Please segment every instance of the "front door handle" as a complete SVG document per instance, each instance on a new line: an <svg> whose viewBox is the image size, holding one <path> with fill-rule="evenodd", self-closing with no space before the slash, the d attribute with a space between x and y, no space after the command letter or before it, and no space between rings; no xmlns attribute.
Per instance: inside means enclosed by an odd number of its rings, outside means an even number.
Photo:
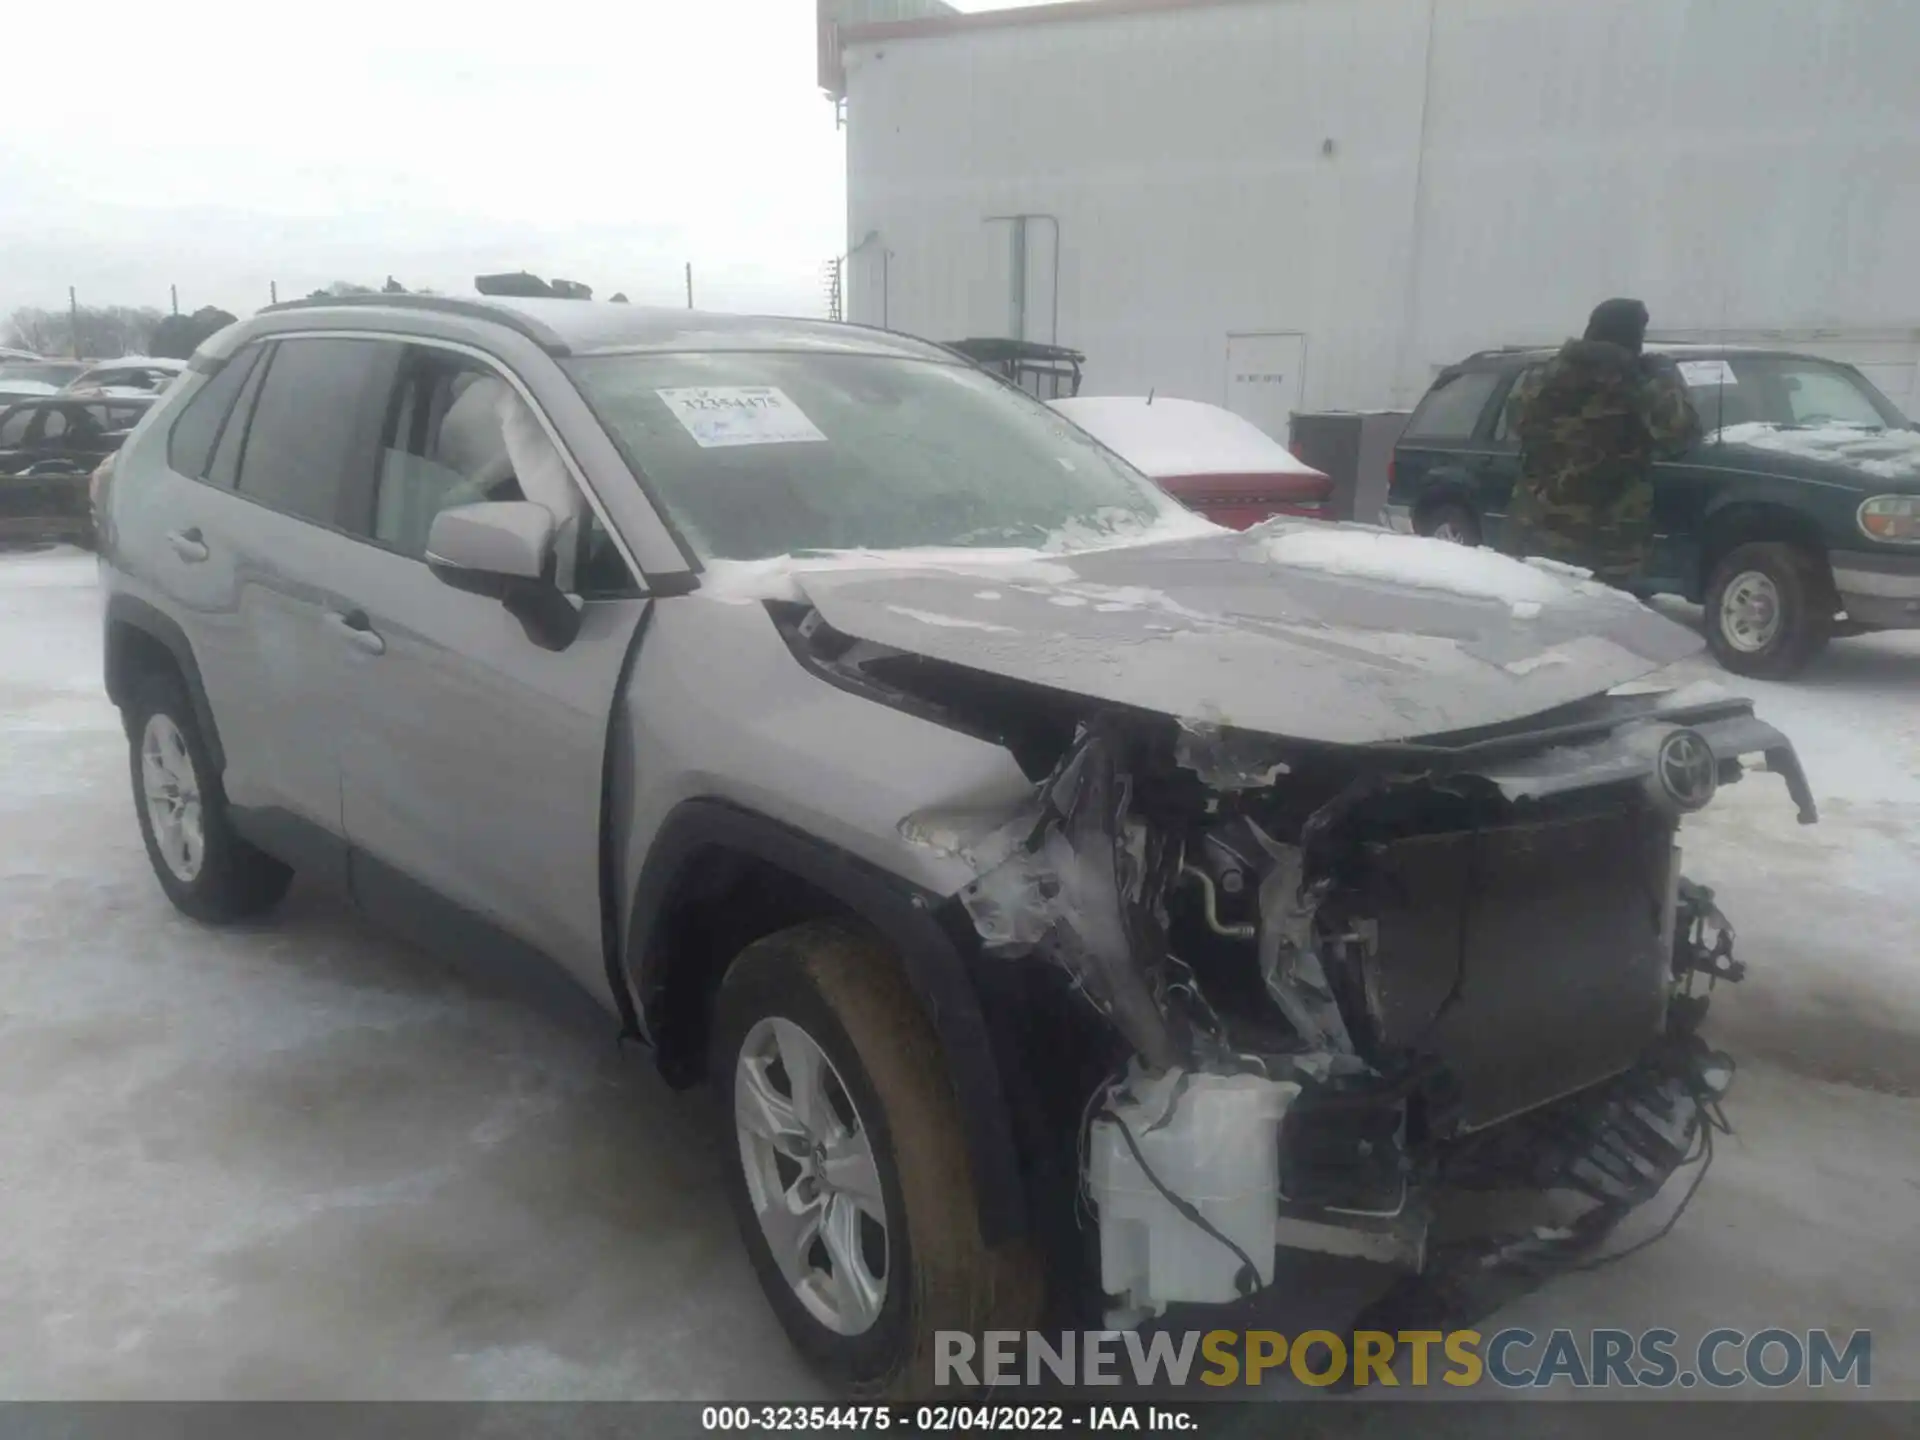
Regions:
<svg viewBox="0 0 1920 1440"><path fill-rule="evenodd" d="M379 655L385 652L386 646L383 638L372 628L369 618L364 611L356 609L344 613L330 612L326 618L330 626L358 648L370 654Z"/></svg>
<svg viewBox="0 0 1920 1440"><path fill-rule="evenodd" d="M188 563L202 563L208 558L209 551L197 526L187 529L168 533L166 539L179 558Z"/></svg>

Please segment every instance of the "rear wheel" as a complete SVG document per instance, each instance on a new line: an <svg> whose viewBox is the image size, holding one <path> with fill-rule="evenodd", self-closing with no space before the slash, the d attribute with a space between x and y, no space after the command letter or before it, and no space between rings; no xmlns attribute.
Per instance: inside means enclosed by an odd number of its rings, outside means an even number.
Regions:
<svg viewBox="0 0 1920 1440"><path fill-rule="evenodd" d="M217 924L247 918L269 909L283 897L293 877L290 868L240 837L232 827L221 782L181 682L172 674L154 673L140 681L127 712L133 797L145 848L161 886L176 907L194 919Z"/></svg>
<svg viewBox="0 0 1920 1440"><path fill-rule="evenodd" d="M1469 507L1456 502L1444 502L1423 513L1422 531L1432 537L1471 547L1481 545L1483 537L1479 519Z"/></svg>
<svg viewBox="0 0 1920 1440"><path fill-rule="evenodd" d="M1043 1289L1039 1268L1020 1246L993 1249L982 1240L959 1110L931 1027L891 956L874 942L833 925L811 922L757 941L730 966L719 992L711 1061L735 1155L730 1188L743 1239L770 1302L796 1348L833 1383L852 1394L912 1399L933 1393L934 1332L1028 1328L1036 1319Z"/></svg>
<svg viewBox="0 0 1920 1440"><path fill-rule="evenodd" d="M1803 547L1785 542L1760 542L1741 545L1724 557L1714 569L1705 604L1706 636L1717 659L1731 672L1758 678L1788 678L1798 673L1825 645L1833 633L1834 607L1820 558Z"/></svg>

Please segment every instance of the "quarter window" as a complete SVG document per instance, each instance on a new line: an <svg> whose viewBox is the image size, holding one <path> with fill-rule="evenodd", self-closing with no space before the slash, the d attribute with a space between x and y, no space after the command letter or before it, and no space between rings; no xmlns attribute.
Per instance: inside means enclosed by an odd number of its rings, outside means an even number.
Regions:
<svg viewBox="0 0 1920 1440"><path fill-rule="evenodd" d="M1473 438L1489 400L1501 379L1500 372L1492 370L1458 372L1439 381L1419 406L1403 433L1402 439L1464 441Z"/></svg>
<svg viewBox="0 0 1920 1440"><path fill-rule="evenodd" d="M194 478L205 478L223 424L236 398L260 357L264 348L255 344L239 351L194 394L173 424L168 439L168 464L175 472Z"/></svg>
<svg viewBox="0 0 1920 1440"><path fill-rule="evenodd" d="M261 384L269 368L264 346L256 346L248 352L249 362L245 379L238 398L224 418L205 477L212 484L228 490L236 488L241 453L246 440L250 420Z"/></svg>

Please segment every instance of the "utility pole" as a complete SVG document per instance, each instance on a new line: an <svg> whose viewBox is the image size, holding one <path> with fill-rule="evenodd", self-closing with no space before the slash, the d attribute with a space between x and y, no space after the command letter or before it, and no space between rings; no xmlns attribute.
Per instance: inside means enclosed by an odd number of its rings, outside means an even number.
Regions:
<svg viewBox="0 0 1920 1440"><path fill-rule="evenodd" d="M177 317L179 310L177 284L172 284L170 288L171 313Z"/></svg>
<svg viewBox="0 0 1920 1440"><path fill-rule="evenodd" d="M685 278L687 301L687 308L691 310L694 306L692 269L690 260L685 264Z"/></svg>
<svg viewBox="0 0 1920 1440"><path fill-rule="evenodd" d="M277 287L277 281L270 281L270 304L278 304Z"/></svg>
<svg viewBox="0 0 1920 1440"><path fill-rule="evenodd" d="M79 360L81 356L80 327L78 317L77 294L75 287L69 286L70 314L70 332L74 359Z"/></svg>

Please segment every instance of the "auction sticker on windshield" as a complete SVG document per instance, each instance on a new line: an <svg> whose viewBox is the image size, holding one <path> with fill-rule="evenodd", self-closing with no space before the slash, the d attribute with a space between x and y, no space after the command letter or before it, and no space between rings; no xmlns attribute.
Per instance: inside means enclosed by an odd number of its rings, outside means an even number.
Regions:
<svg viewBox="0 0 1920 1440"><path fill-rule="evenodd" d="M769 386L683 387L655 391L699 446L706 448L782 443L821 442L827 438L780 388Z"/></svg>
<svg viewBox="0 0 1920 1440"><path fill-rule="evenodd" d="M1721 385L1737 385L1738 380L1730 365L1723 359L1712 359L1680 362L1678 368L1689 388Z"/></svg>

